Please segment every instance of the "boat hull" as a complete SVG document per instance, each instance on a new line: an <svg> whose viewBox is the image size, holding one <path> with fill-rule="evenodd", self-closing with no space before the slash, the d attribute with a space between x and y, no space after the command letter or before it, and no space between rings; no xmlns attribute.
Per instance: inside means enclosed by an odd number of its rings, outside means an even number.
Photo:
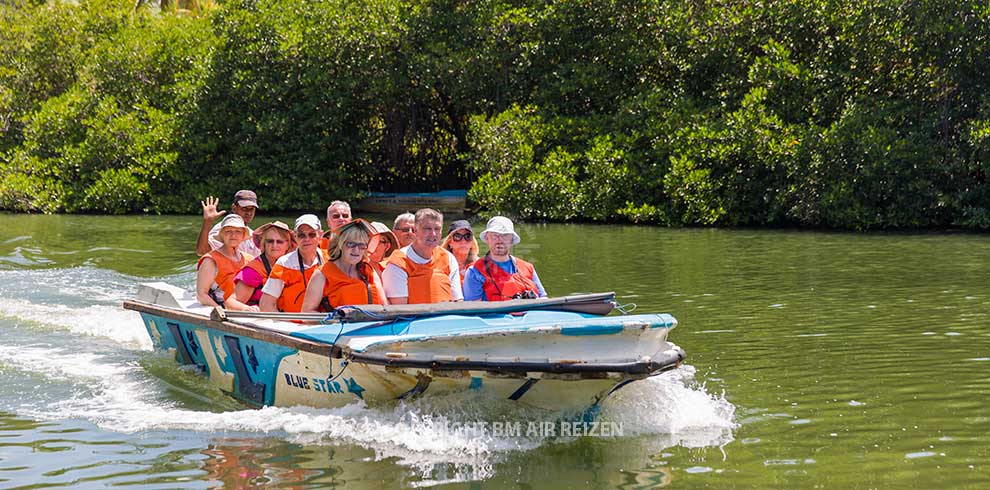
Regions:
<svg viewBox="0 0 990 490"><path fill-rule="evenodd" d="M169 352L181 364L197 367L216 387L251 406L308 406L322 408L340 407L362 400L368 404L387 403L423 395L473 390L549 410L581 412L597 404L623 385L676 368L685 355L681 349L666 340L666 333L676 322L668 315L656 315L656 320L642 321L643 314L630 317L595 317L582 314L536 311L521 315L494 315L487 317L459 317L451 315L401 322L308 325L282 322L256 323L212 319L204 310L189 310L176 304L167 306L140 301L128 301L124 307L139 312L157 351ZM559 317L557 324L548 325L545 318ZM381 335L388 329L399 330L396 335ZM576 358L582 350L587 353L583 359ZM582 322L581 329L568 322Z"/></svg>

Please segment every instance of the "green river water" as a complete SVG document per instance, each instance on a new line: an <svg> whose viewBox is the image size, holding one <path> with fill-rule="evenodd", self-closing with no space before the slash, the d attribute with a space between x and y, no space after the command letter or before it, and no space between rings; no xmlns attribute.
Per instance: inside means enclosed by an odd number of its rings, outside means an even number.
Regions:
<svg viewBox="0 0 990 490"><path fill-rule="evenodd" d="M137 314L119 308L141 282L162 281L188 288L194 283L194 244L199 217L0 216L0 488L377 488L411 487L555 489L586 488L853 488L990 488L990 235L931 233L838 233L794 231L722 230L554 224L522 224L516 254L533 262L551 295L615 290L621 303L636 303L636 312L668 312L680 321L670 338L689 353L682 369L626 387L607 403L599 419L622 431L608 437L526 436L496 432L490 422L531 421L549 416L508 402L452 396L381 407L354 405L332 411L301 408L247 409L211 387L205 379L155 352ZM473 431L450 430L477 421L489 423Z"/></svg>

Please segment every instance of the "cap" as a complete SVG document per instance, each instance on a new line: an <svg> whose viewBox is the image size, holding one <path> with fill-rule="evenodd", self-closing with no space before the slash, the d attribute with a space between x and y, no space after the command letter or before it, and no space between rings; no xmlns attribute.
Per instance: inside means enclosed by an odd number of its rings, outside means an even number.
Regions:
<svg viewBox="0 0 990 490"><path fill-rule="evenodd" d="M298 231L302 225L307 225L316 230L321 230L321 223L319 219L316 215L312 214L305 214L300 216L295 220L294 229L296 231Z"/></svg>
<svg viewBox="0 0 990 490"><path fill-rule="evenodd" d="M250 190L240 190L235 194L233 203L237 205L243 207L254 206L252 207L258 208L257 197L256 193Z"/></svg>
<svg viewBox="0 0 990 490"><path fill-rule="evenodd" d="M462 229L466 229L473 233L473 229L470 223L466 220L456 220L449 225L448 231L448 235L458 230Z"/></svg>

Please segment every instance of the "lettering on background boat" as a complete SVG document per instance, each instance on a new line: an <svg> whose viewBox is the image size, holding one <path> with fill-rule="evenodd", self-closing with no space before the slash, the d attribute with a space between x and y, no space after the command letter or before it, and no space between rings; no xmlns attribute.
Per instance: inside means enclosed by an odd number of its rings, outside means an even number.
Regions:
<svg viewBox="0 0 990 490"><path fill-rule="evenodd" d="M237 388L240 395L244 400L260 406L264 404L265 386L263 383L256 383L251 380L241 351L239 338L225 334L224 339L225 344L233 362L235 368L237 383Z"/></svg>

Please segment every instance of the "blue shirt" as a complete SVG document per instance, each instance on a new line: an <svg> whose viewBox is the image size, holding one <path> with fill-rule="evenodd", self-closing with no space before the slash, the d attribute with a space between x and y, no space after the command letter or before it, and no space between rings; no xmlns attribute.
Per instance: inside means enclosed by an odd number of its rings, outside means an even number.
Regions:
<svg viewBox="0 0 990 490"><path fill-rule="evenodd" d="M463 293L465 301L480 300L488 301L484 291L485 276L472 265L466 273L463 285ZM510 257L509 260L502 262L492 260L496 265L508 273L513 274L517 272L516 268ZM546 297L547 294L534 268L533 281L537 287L539 297Z"/></svg>

